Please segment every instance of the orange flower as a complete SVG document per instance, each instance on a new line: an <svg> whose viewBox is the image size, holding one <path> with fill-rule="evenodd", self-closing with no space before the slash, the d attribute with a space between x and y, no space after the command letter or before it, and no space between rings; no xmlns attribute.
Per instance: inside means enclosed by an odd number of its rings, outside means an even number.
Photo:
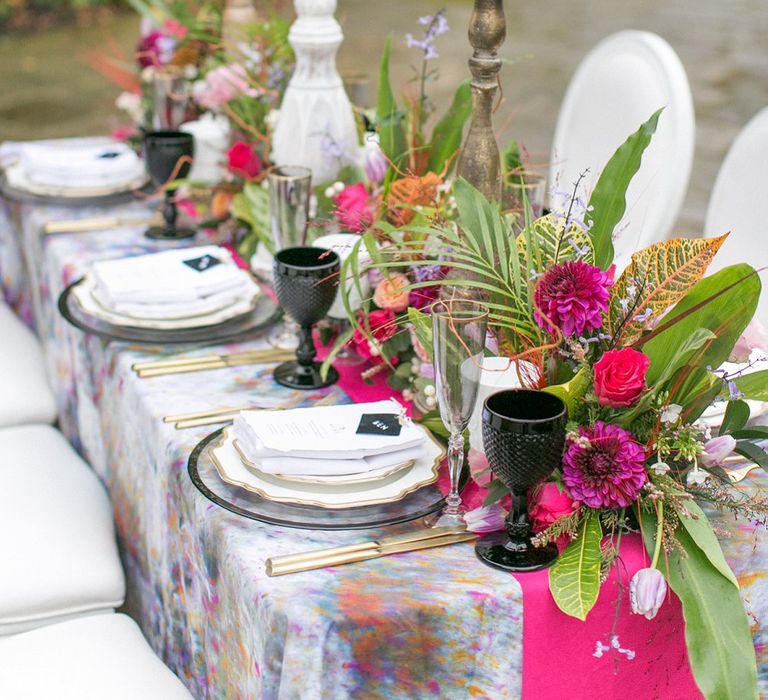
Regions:
<svg viewBox="0 0 768 700"><path fill-rule="evenodd" d="M437 195L437 187L441 182L441 178L433 172L429 172L421 177L411 176L400 179L393 183L387 200L387 206L389 210L387 216L389 222L396 226L405 226L415 217L415 212L412 207L435 205Z"/></svg>
<svg viewBox="0 0 768 700"><path fill-rule="evenodd" d="M373 300L376 305L383 309L390 309L397 313L405 310L409 304L409 293L408 289L409 281L407 277L400 273L393 273L379 282L374 293Z"/></svg>

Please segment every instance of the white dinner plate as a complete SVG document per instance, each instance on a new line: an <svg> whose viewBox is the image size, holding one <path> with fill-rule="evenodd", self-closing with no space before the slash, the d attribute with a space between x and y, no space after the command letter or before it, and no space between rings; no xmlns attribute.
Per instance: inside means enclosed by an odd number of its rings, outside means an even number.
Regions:
<svg viewBox="0 0 768 700"><path fill-rule="evenodd" d="M426 428L420 427L427 437L424 454L415 460L413 466L402 469L379 480L349 484L324 484L288 482L281 478L253 471L244 463L235 447L231 428L226 428L219 441L211 451L211 458L222 480L250 491L268 500L279 502L333 509L358 507L397 501L416 490L437 480L440 464L446 452Z"/></svg>
<svg viewBox="0 0 768 700"><path fill-rule="evenodd" d="M83 311L90 315L117 326L164 330L175 330L201 327L218 324L228 320L247 313L253 309L260 294L257 287L256 292L250 299L246 298L214 312L201 315L170 319L145 319L117 313L103 306L94 295L95 283L91 276L86 275L83 281L72 289L72 295Z"/></svg>
<svg viewBox="0 0 768 700"><path fill-rule="evenodd" d="M271 474L260 469L257 465L247 458L237 439L234 439L233 443L243 463L252 471L262 478L271 479L277 479L282 482L292 482L316 484L350 485L378 481L390 476L401 470L414 466L416 460L412 459L404 461L398 464L382 467L358 474L308 475L301 475Z"/></svg>

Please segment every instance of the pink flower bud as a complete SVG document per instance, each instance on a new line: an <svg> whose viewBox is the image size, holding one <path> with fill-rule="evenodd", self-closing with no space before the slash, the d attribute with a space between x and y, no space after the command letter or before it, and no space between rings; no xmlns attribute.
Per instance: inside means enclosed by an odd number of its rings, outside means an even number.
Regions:
<svg viewBox="0 0 768 700"><path fill-rule="evenodd" d="M758 321L753 319L747 327L732 349L729 361L739 363L748 361L753 350L758 349L768 353L768 332L764 326Z"/></svg>
<svg viewBox="0 0 768 700"><path fill-rule="evenodd" d="M386 175L389 163L379 144L378 135L374 134L366 134L365 138L364 153L364 164L366 175L370 183L374 184L378 184L382 182Z"/></svg>
<svg viewBox="0 0 768 700"><path fill-rule="evenodd" d="M644 568L637 571L630 581L630 600L632 612L636 614L642 614L649 620L655 617L664 600L667 590L667 585L663 575L657 568Z"/></svg>
<svg viewBox="0 0 768 700"><path fill-rule="evenodd" d="M704 452L699 454L699 462L702 466L709 467L721 463L725 458L731 454L736 446L736 441L731 435L724 435L712 439L705 443L704 448Z"/></svg>
<svg viewBox="0 0 768 700"><path fill-rule="evenodd" d="M488 533L498 531L504 529L507 512L497 503L487 506L481 506L465 513L465 520L467 528L470 532L481 533Z"/></svg>

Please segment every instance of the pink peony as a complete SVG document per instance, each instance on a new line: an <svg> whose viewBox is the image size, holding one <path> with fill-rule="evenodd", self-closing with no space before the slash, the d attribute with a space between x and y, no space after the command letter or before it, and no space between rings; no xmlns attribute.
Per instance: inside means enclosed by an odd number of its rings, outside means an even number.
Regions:
<svg viewBox="0 0 768 700"><path fill-rule="evenodd" d="M217 67L209 72L203 81L198 81L195 85L194 92L196 100L201 107L208 109L217 110L238 97L258 97L262 93L250 84L248 75L244 67L239 64L230 64Z"/></svg>
<svg viewBox="0 0 768 700"><path fill-rule="evenodd" d="M360 233L366 230L374 221L376 214L375 204L365 185L359 183L354 185L347 186L335 199L336 208L334 213L338 221L350 231Z"/></svg>
<svg viewBox="0 0 768 700"><path fill-rule="evenodd" d="M394 312L390 309L371 311L368 315L368 324L375 343L379 346L392 338L396 330L396 326L394 320ZM354 332L352 340L358 353L364 357L371 358L380 354L380 349L372 346L367 336L356 328ZM360 323L365 327L361 311L360 318Z"/></svg>
<svg viewBox="0 0 768 700"><path fill-rule="evenodd" d="M645 354L629 347L619 350L612 350L604 353L600 359L594 366L594 389L600 405L615 408L631 407L640 397L646 387L646 375L651 361Z"/></svg>
<svg viewBox="0 0 768 700"><path fill-rule="evenodd" d="M578 260L555 265L547 271L538 283L535 290L535 306L534 317L540 327L550 332L554 331L553 325L558 328L565 336L582 335L587 331L599 329L602 325L602 314L609 308L609 290L613 283L613 267L608 272Z"/></svg>
<svg viewBox="0 0 768 700"><path fill-rule="evenodd" d="M560 488L555 482L547 482L535 488L529 500L529 512L535 532L541 532L557 520L574 512L579 508L580 504L569 496L566 490Z"/></svg>
<svg viewBox="0 0 768 700"><path fill-rule="evenodd" d="M388 308L397 313L404 311L409 306L409 294L408 287L410 283L407 277L401 273L391 273L378 283L374 292L373 299L374 303L381 308Z"/></svg>
<svg viewBox="0 0 768 700"><path fill-rule="evenodd" d="M256 178L260 173L262 169L261 159L255 149L254 145L241 141L236 141L227 153L229 171L244 179L249 180Z"/></svg>
<svg viewBox="0 0 768 700"><path fill-rule="evenodd" d="M573 498L592 508L625 508L635 501L647 478L645 467L645 453L643 447L635 441L630 433L615 425L597 421L592 429L583 427L579 428L580 439L573 440L567 447L563 457L563 480Z"/></svg>

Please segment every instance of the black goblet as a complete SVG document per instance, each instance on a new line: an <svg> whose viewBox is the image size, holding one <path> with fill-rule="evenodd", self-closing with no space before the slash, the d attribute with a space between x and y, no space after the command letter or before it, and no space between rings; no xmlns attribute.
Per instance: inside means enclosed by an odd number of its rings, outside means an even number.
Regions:
<svg viewBox="0 0 768 700"><path fill-rule="evenodd" d="M170 178L177 179L186 177L190 171L194 149L194 140L191 134L178 131L163 130L150 132L145 135L143 145L144 156L148 172L154 184L159 187L165 185ZM176 189L166 188L163 210L164 225L150 227L146 232L146 236L153 239L178 240L192 237L196 234L193 229L176 227L177 211L174 197Z"/></svg>
<svg viewBox="0 0 768 700"><path fill-rule="evenodd" d="M297 389L316 389L331 385L338 380L338 372L331 366L325 379L321 378L320 364L315 362L316 350L312 335L312 325L325 317L334 301L337 291L337 277L340 267L339 256L331 250L312 247L295 247L281 250L275 256L273 267L274 286L279 301L284 310L300 325L299 345L296 351L297 361L284 362L275 369L274 378L279 384Z"/></svg>
<svg viewBox="0 0 768 700"><path fill-rule="evenodd" d="M489 396L484 403L482 417L483 440L489 465L494 475L513 492L513 507L506 520L506 532L494 533L479 540L474 548L479 559L490 566L507 571L533 571L550 566L558 556L557 547L552 543L542 547L534 547L531 542L531 527L527 504L527 492L536 484L546 478L560 465L565 441L566 407L561 399L546 392L520 389L500 391Z"/></svg>

